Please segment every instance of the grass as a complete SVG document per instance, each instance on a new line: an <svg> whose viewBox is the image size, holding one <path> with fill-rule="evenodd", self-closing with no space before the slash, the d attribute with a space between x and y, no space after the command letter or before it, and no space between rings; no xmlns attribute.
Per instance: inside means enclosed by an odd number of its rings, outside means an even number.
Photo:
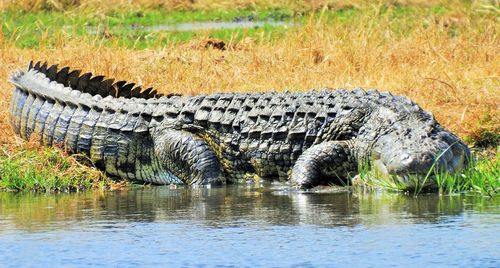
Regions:
<svg viewBox="0 0 500 268"><path fill-rule="evenodd" d="M368 165L361 165L358 171L360 175L354 180L353 185L358 188L373 190L385 190L397 192L411 192L416 196L423 192L432 191L436 191L440 194L449 194L469 192L473 192L490 197L494 197L500 193L500 155L497 151L495 159L488 159L474 158L469 167L456 174L452 174L444 172L439 173L431 177L419 178L415 177L411 178L413 187L408 187L408 184L402 182L395 177L385 178L378 175L376 171L370 169Z"/></svg>
<svg viewBox="0 0 500 268"><path fill-rule="evenodd" d="M496 195L500 192L500 154L497 152L496 158L492 160L475 160L469 168L458 174L453 174L441 173L436 176L436 181L438 189L440 193L450 194L452 193L469 191L476 192L492 197Z"/></svg>
<svg viewBox="0 0 500 268"><path fill-rule="evenodd" d="M343 1L221 1L216 8L213 1L197 1L192 4L182 0L161 2L144 0L130 4L126 1L115 0L98 7L95 1L41 1L32 1L4 1L0 3L1 20L0 37L0 89L0 127L5 130L0 136L3 151L0 156L4 164L10 166L20 165L37 154L18 146L8 122L8 108L12 87L5 79L15 70L26 65L31 59L42 60L83 69L113 77L130 80L167 92L190 94L221 92L281 90L288 89L298 91L321 87L342 88L362 87L389 90L395 94L409 96L425 109L432 112L440 123L467 141L470 146L498 147L500 128L500 74L500 48L498 15L500 8L494 1L396 1L381 3L357 0ZM152 25L160 23L176 23L194 20L230 20L240 16L254 16L259 19L276 18L299 22L296 27L265 27L256 29L180 32L149 32L130 28L129 25ZM207 49L203 44L210 38L218 38L226 43L227 50ZM497 167L498 150L494 156L479 160L479 167L491 165ZM88 26L102 29L96 35L86 30ZM474 173L477 180L488 174ZM77 162L71 162L69 171Z"/></svg>
<svg viewBox="0 0 500 268"><path fill-rule="evenodd" d="M63 151L56 148L50 148L38 146L34 142L19 144L19 147L0 154L0 190L11 191L61 192L78 191L89 189L104 189L111 185L111 181L101 172L94 169L82 163L82 156L76 155L68 156Z"/></svg>
<svg viewBox="0 0 500 268"><path fill-rule="evenodd" d="M27 11L38 11L42 10L57 11L94 11L107 12L117 10L125 10L146 8L151 9L159 9L168 11L185 10L192 10L209 11L216 10L227 11L251 9L280 9L284 8L298 12L304 13L314 11L324 7L341 9L361 6L374 3L374 1L366 0L350 0L346 1L342 0L299 0L295 1L285 0L221 0L217 1L207 0L138 0L134 1L122 0L110 0L104 2L97 0L4 0L0 4L0 9L13 9ZM454 1L432 0L393 0L384 2L393 5L434 5L442 3L446 3L450 4Z"/></svg>
<svg viewBox="0 0 500 268"><path fill-rule="evenodd" d="M242 34L242 29L235 33L231 30L182 31L162 32L154 32L140 29L141 26L164 25L173 25L186 22L221 21L231 21L243 18L250 18L256 20L267 20L277 18L283 19L291 17L291 12L284 10L261 10L257 11L247 10L222 11L218 10L204 11L178 11L164 12L160 10L139 10L135 11L123 10L98 14L90 12L76 13L49 11L24 12L17 10L5 10L2 14L2 26L4 38L8 39L18 47L23 48L37 48L40 43L40 39L44 39L43 46L55 46L60 39L84 39L88 42L97 38L103 37L102 42L109 46L117 45L132 48L141 48L165 46L170 43L176 43L189 40L198 37L210 37L227 38L232 36L241 40ZM271 27L267 26L260 29L250 29L244 32L250 36L257 36L263 33L276 35L283 31L281 27Z"/></svg>
<svg viewBox="0 0 500 268"><path fill-rule="evenodd" d="M326 24L339 24L346 26L365 14L367 10L375 8L377 16L385 16L395 24L393 32L401 37L411 32L419 24L425 25L429 22L407 19L409 17L433 16L450 13L449 7L441 5L434 6L390 5L374 5L361 7L352 6L308 12L297 8L283 7L273 8L266 6L259 8L234 9L230 10L219 9L211 10L166 10L141 7L132 10L126 9L110 9L106 11L97 12L93 10L70 10L65 12L49 10L33 10L29 12L17 9L7 8L1 12L3 36L19 48L38 48L42 38L44 46L54 47L62 39L84 39L87 43L99 38L102 44L112 47L116 46L141 49L153 47L161 47L198 38L215 38L235 40L239 41L246 37L255 38L264 35L269 41L282 37L287 27L273 27L269 25L265 27L234 30L230 29L195 31L179 31L159 32L145 30L141 27L157 25L173 25L186 22L221 21L232 21L240 19L249 19L261 21L276 20L293 21L295 26L306 24L312 18L319 20ZM456 35L460 34L459 28L452 24L449 29L449 35ZM401 19L405 23L398 23Z"/></svg>

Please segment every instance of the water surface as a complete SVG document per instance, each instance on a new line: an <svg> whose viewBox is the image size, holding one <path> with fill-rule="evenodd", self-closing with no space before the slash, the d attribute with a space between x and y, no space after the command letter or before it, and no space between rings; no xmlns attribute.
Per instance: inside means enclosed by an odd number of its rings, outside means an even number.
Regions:
<svg viewBox="0 0 500 268"><path fill-rule="evenodd" d="M140 29L148 31L189 31L212 30L230 29L251 28L257 28L267 26L273 27L286 26L285 27L294 25L290 22L282 21L264 21L242 20L240 21L218 21L196 22L181 23L168 25L137 26L132 28L136 29Z"/></svg>
<svg viewBox="0 0 500 268"><path fill-rule="evenodd" d="M307 194L283 192L271 188L231 187L204 189L170 189L166 186L117 191L51 195L0 193L0 267L39 266L62 267L97 265L127 267L138 266L204 267L221 266L225 267L284 266L315 267L350 266L374 267L401 266L421 267L430 265L442 267L498 267L500 263L500 204L497 199L487 199L477 196L450 196L422 195L417 198L399 194L359 194L341 193Z"/></svg>
<svg viewBox="0 0 500 268"><path fill-rule="evenodd" d="M274 27L291 27L297 24L289 21L280 21L270 20L266 21L244 20L239 20L235 21L216 21L194 22L168 24L148 25L136 25L114 26L113 29L130 30L139 30L149 32L156 32L160 31L175 32L198 31L209 30L220 30L243 29L251 28ZM99 27L90 26L86 28L88 32L94 34L99 31ZM70 28L73 26L68 26L65 28Z"/></svg>

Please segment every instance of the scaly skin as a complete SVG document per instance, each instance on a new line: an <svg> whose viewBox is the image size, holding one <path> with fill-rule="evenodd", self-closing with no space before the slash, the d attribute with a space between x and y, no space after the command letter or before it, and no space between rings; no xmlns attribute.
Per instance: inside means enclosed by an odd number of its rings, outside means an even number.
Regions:
<svg viewBox="0 0 500 268"><path fill-rule="evenodd" d="M46 145L60 144L72 153L83 153L90 156L95 165L113 176L159 184L181 183L192 184L211 184L240 179L253 174L266 178L288 179L295 187L306 188L353 176L357 171L359 164L368 163L384 176L392 176L411 187L411 176L424 177L434 164L435 171L455 172L469 163L470 151L462 141L439 125L432 115L407 98L371 90L327 90L302 93L282 93L222 94L191 96L163 96L150 89L145 90L123 81L104 80L104 76L80 75L80 71L70 72L68 67L58 70L57 66L30 63L28 71L15 73L10 81L16 86L10 108L12 126L17 134L26 139L35 132Z"/></svg>

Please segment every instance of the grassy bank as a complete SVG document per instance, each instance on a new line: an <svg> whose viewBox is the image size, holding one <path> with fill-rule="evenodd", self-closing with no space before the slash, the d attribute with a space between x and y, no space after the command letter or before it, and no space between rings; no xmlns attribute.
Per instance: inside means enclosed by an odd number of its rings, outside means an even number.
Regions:
<svg viewBox="0 0 500 268"><path fill-rule="evenodd" d="M211 1L197 1L190 5L181 0L176 7L168 1L161 5L145 0L133 5L127 5L127 1L117 1L97 8L94 1L39 1L40 5L32 5L33 1L19 2L17 7L3 1L0 34L0 78L0 128L7 130L0 135L2 168L15 165L20 166L38 153L18 147L8 123L8 105L12 87L6 79L11 72L26 65L31 59L44 60L136 82L166 92L190 94L237 91L258 91L290 89L300 91L319 87L344 88L362 87L389 90L395 94L409 96L425 109L432 112L440 123L474 146L498 148L500 128L500 79L498 6L487 1L439 1L422 4L418 1L394 2L390 4L375 4L364 1L319 1L315 5L302 2L291 4L287 1L228 1L214 8ZM266 27L254 29L178 32L148 32L133 27L191 21L231 20L250 17L257 19L281 19L297 22L294 27ZM205 47L206 40L217 37L227 45L225 51ZM485 162L498 167L498 150L492 157L481 157ZM72 177L73 167L78 162L71 162L65 177ZM57 174L57 168L53 168L45 174ZM100 30L94 32L88 31L89 26ZM27 175L19 174L10 177L21 177Z"/></svg>
<svg viewBox="0 0 500 268"><path fill-rule="evenodd" d="M83 156L75 155L70 156L66 154L61 150L53 148L47 148L39 146L34 142L22 143L15 148L2 148L3 152L0 155L0 190L9 191L63 192L74 191L80 191L88 189L106 189L111 185L112 181L107 178L103 173L92 168L90 161Z"/></svg>
<svg viewBox="0 0 500 268"><path fill-rule="evenodd" d="M469 167L457 174L439 173L434 177L430 175L423 178L411 178L413 181L414 188L408 190L408 186L395 178L384 178L378 175L376 171L369 169L367 165L359 167L359 176L353 180L353 185L360 190L385 190L397 192L410 192L415 195L425 192L432 191L436 191L442 194L448 194L469 192L473 192L490 197L494 197L500 193L500 154L497 149L495 157L490 159L480 158L474 156ZM436 182L429 184L431 180Z"/></svg>

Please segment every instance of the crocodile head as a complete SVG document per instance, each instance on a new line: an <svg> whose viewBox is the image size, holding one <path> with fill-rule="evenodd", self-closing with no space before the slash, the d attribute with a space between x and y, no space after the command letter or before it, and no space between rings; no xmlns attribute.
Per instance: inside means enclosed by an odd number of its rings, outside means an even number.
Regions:
<svg viewBox="0 0 500 268"><path fill-rule="evenodd" d="M423 185L432 186L435 182L435 175L445 172L454 173L468 165L470 158L470 152L467 146L456 136L439 125L432 115L415 106L413 111L402 113L394 109L382 108L377 111L377 119L373 120L384 127L380 129L378 137L374 141L370 156L371 164L377 175L383 178L392 178L410 188Z"/></svg>

